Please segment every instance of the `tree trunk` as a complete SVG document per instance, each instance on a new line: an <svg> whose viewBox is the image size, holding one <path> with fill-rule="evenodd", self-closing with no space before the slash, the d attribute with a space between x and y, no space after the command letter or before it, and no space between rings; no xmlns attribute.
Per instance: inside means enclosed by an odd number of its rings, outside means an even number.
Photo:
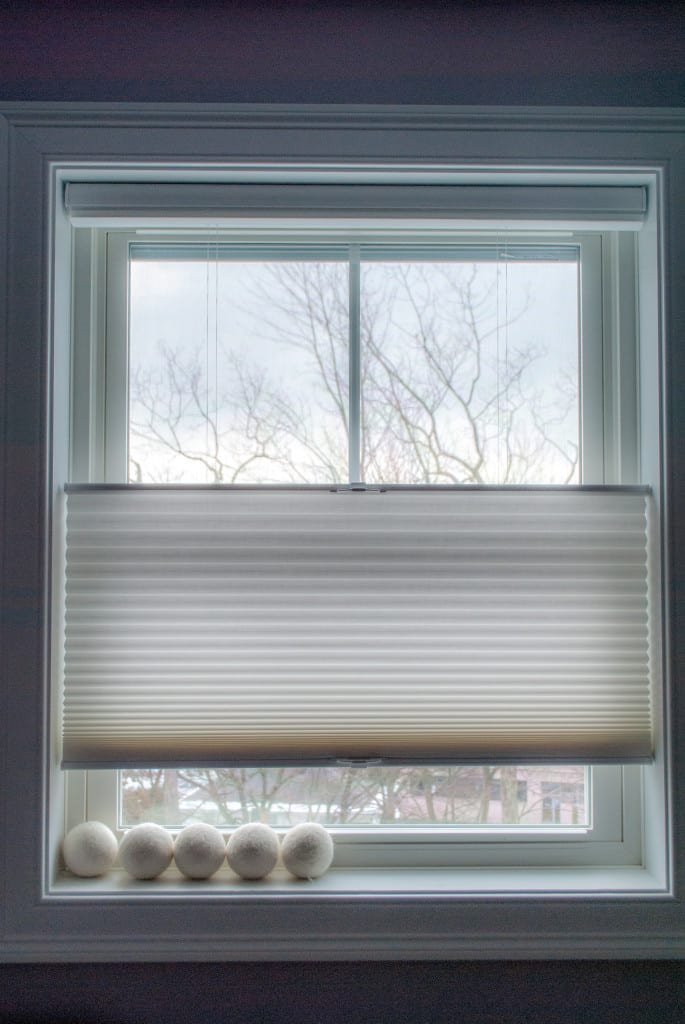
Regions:
<svg viewBox="0 0 685 1024"><path fill-rule="evenodd" d="M494 774L494 769L484 767L482 770L483 774L483 778L478 819L478 823L488 823L489 810L491 795L492 781Z"/></svg>
<svg viewBox="0 0 685 1024"><path fill-rule="evenodd" d="M500 777L502 808L502 820L504 824L519 824L518 788L517 771L516 767L502 767L500 770Z"/></svg>

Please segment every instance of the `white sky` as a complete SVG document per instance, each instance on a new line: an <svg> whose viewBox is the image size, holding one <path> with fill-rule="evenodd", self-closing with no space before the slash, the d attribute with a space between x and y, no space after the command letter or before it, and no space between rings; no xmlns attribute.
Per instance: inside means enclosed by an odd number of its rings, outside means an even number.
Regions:
<svg viewBox="0 0 685 1024"><path fill-rule="evenodd" d="M230 352L250 366L263 368L268 378L281 390L302 400L314 396L316 385L311 358L277 336L293 325L265 302L265 296L274 294L274 279L265 264L220 262L132 260L131 269L130 363L132 376L137 367L160 368L160 347L181 349L190 356L199 348L207 362L205 385L210 408L220 400L217 394L230 378ZM508 263L499 265L497 318L501 327L491 341L493 356L498 344L500 357L527 344L544 353L529 371L528 383L543 392L545 403L554 408L560 401L556 388L562 370L577 380L578 348L577 265L572 263ZM381 312L381 322L393 322L397 336L417 325L407 302L399 301ZM577 409L556 437L578 443ZM368 280L379 283L385 265L368 264ZM481 276L498 274L497 263L480 264ZM507 327L506 318L526 305L525 313ZM321 428L327 420L324 414L318 414ZM340 273L345 280L346 264L340 264Z"/></svg>

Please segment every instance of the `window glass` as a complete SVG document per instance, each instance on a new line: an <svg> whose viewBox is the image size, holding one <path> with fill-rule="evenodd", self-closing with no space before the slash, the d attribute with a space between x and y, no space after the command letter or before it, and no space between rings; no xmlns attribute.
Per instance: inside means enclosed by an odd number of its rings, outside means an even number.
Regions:
<svg viewBox="0 0 685 1024"><path fill-rule="evenodd" d="M333 262L269 263L214 260L132 259L130 265L129 475L135 482L248 484L341 482L347 480L348 330L346 264Z"/></svg>
<svg viewBox="0 0 685 1024"><path fill-rule="evenodd" d="M579 426L577 261L487 261L471 262L362 262L361 281L362 338L363 478L368 482L439 484L577 483L579 479Z"/></svg>
<svg viewBox="0 0 685 1024"><path fill-rule="evenodd" d="M564 826L589 826L588 770L579 766L534 766L512 767L460 766L398 768L373 766L363 767L196 769L131 769L120 772L120 828L151 820L172 828L201 820L223 827L232 827L254 820L285 827L310 819L331 827L393 826L402 828L428 826L538 826L549 823Z"/></svg>
<svg viewBox="0 0 685 1024"><path fill-rule="evenodd" d="M132 482L342 484L350 479L349 449L365 483L428 484L578 483L579 479L579 397L578 250L571 246L514 250L513 256L430 260L250 260L211 258L201 246L192 259L173 257L173 248L155 259L153 246L144 246L144 257L130 260L129 471ZM360 366L358 386L359 418L350 407L350 365ZM350 317L350 285L358 289L359 303Z"/></svg>

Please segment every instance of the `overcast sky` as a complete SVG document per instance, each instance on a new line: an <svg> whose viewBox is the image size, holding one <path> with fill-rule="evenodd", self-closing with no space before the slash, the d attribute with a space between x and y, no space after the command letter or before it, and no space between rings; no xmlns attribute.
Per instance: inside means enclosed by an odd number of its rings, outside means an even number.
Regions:
<svg viewBox="0 0 685 1024"><path fill-rule="evenodd" d="M274 387L313 407L321 404L320 378L310 356L286 340L294 321L278 311L278 287L268 266L259 263L133 260L131 264L131 376L141 367L162 370L161 346L185 353L187 358L200 351L209 408L221 407L221 391L230 385L233 359L255 369L261 368ZM561 262L480 263L481 291L496 280L496 299L484 305L481 328L490 332L485 354L492 362L531 344L540 354L527 374L527 389L541 391L544 404L553 410L561 406L562 396L557 387L563 373L577 381L578 357L577 264ZM398 299L378 311L378 329L386 332L395 350L417 329L416 316L407 300ZM372 291L382 291L386 264L367 264L361 275ZM573 411L554 438L562 443L578 443L577 411ZM346 290L346 264L340 262L335 269L343 296ZM330 416L317 412L321 425L334 423ZM449 297L435 284L444 307Z"/></svg>

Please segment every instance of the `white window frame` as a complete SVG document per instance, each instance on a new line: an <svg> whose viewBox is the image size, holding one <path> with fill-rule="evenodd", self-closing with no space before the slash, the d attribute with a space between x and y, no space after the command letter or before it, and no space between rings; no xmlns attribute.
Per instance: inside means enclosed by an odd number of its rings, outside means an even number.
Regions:
<svg viewBox="0 0 685 1024"><path fill-rule="evenodd" d="M635 363L636 330L626 312L631 331L611 320L612 288L629 289L636 276L634 233L613 231L571 232L547 223L527 232L500 231L497 221L486 220L479 236L443 226L403 231L403 224L363 222L352 232L338 220L296 220L282 226L277 216L279 249L290 242L352 242L392 238L392 247L428 246L437 239L467 245L492 241L539 245L561 241L578 247L580 426L582 481L586 483L637 483L636 391L632 375L607 372L619 356L623 368ZM72 468L72 480L121 484L127 480L129 279L129 247L137 241L200 242L206 245L225 240L275 244L271 218L206 229L203 235L190 218L183 230L146 220L137 213L114 216L111 211L104 216L93 212L86 227L74 228L75 265L72 304L77 322L84 325L74 340L72 375L79 381L93 376L93 367L101 367L100 386L88 418L72 408L72 449L87 457L87 463ZM589 774L590 821L586 827L474 829L416 828L335 829L336 867L423 867L431 865L514 868L637 865L641 859L641 773L621 766L594 766ZM94 772L68 774L66 822L70 826L86 819L102 820L119 833L117 772ZM100 330L94 330L89 310L106 310ZM351 175L346 168L332 171L333 182L345 182ZM509 886L515 891L523 882L512 875ZM617 437L608 429L610 414ZM486 891L489 883L482 877L478 882ZM291 171L292 181L299 181L300 173ZM354 462L351 456L350 471L354 480ZM623 461L618 464L619 439ZM117 889L126 882L119 876Z"/></svg>
<svg viewBox="0 0 685 1024"><path fill-rule="evenodd" d="M678 610L669 589L670 574L682 571L680 548L670 512L683 487L678 455L669 444L676 426L668 399L685 367L672 331L685 315L685 298L675 286L675 270L685 262L685 118L672 113L495 111L342 110L241 108L183 110L45 108L8 104L0 121L1 178L11 184L0 210L0 227L8 239L6 285L8 302L6 419L14 433L2 467L14 490L5 492L5 581L27 586L30 614L19 618L4 649L5 769L3 840L5 844L3 957L13 959L411 958L477 956L672 956L685 951L685 911L677 893L685 874L684 851L673 846L684 812L671 799L671 779L678 776L682 722L670 713L677 699L671 684L680 654L674 639ZM650 439L644 416L639 443L644 482L654 482L660 494L665 583L653 607L664 612L665 644L664 716L657 707L657 758L642 771L644 815L639 866L528 871L526 883L514 887L510 871L432 867L417 869L352 869L333 872L314 884L249 886L210 893L171 881L147 889L141 901L111 890L109 882L59 887L55 877L65 807L53 735L59 696L49 692L50 553L60 545L51 500L53 481L66 478L69 358L61 337L70 331L70 268L62 260L70 230L58 211L63 177L119 173L217 175L234 166L292 164L320 168L334 161L365 167L391 166L420 177L429 167L472 176L548 182L573 180L642 183L650 192L650 218L642 231L638 255L640 336L652 338L659 359L640 356L640 392L665 410ZM630 304L622 283L609 316L623 317Z"/></svg>

